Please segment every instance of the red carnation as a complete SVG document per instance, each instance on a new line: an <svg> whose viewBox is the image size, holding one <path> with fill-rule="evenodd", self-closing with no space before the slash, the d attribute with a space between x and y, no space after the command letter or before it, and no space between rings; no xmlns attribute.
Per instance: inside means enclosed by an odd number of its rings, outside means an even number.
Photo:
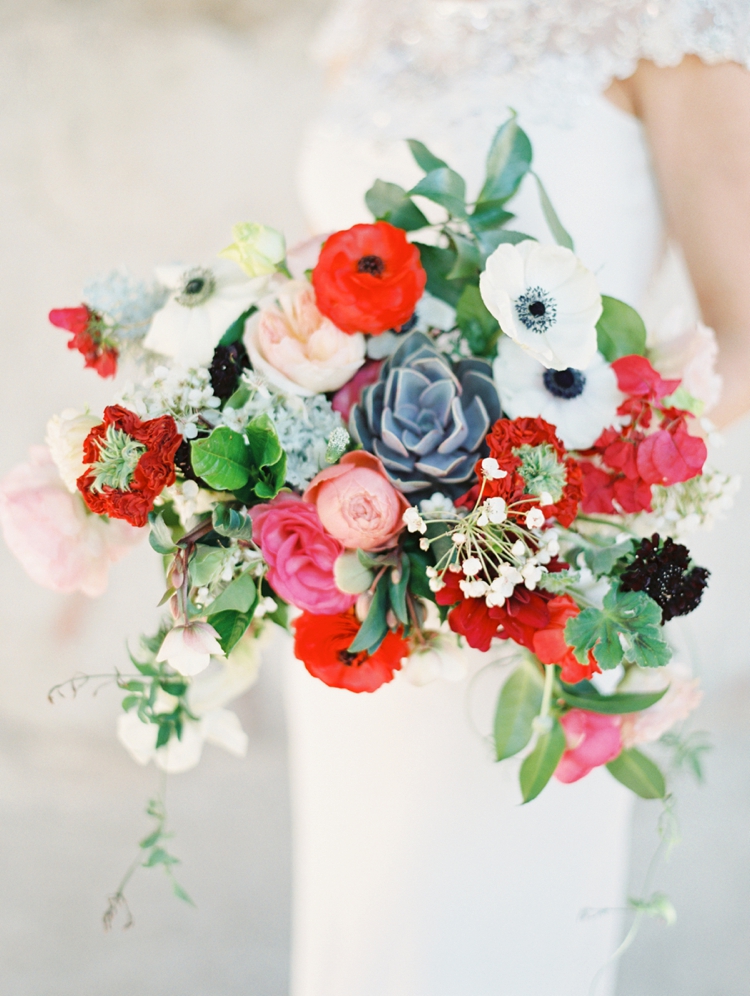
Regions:
<svg viewBox="0 0 750 996"><path fill-rule="evenodd" d="M539 503L535 496L529 496L520 470L522 460L513 452L525 445L534 447L546 444L552 447L560 462L565 468L565 483L561 497L556 503L541 507L546 518L555 518L565 527L569 526L575 518L583 495L583 477L578 462L565 454L566 450L556 434L555 427L541 418L522 417L514 419L503 418L496 421L486 439L489 449L489 455L497 460L501 470L505 470L508 476L495 480L485 480L482 473L480 459L476 465L478 483L465 495L456 501L456 505L471 508L475 506L481 487L484 481L483 498L502 497L508 505L530 497ZM531 502L524 502L518 515L525 515L531 506Z"/></svg>
<svg viewBox="0 0 750 996"><path fill-rule="evenodd" d="M103 422L92 429L84 441L83 452L84 462L91 466L77 481L77 485L87 505L94 513L127 520L134 526L145 526L156 497L175 480L174 456L182 441L173 418L167 415L143 422L132 412L120 406L110 406L105 409ZM97 483L97 477L101 477L105 462L128 478L125 487L114 487L106 483ZM129 453L116 465L118 454L129 449Z"/></svg>
<svg viewBox="0 0 750 996"><path fill-rule="evenodd" d="M304 611L294 622L295 636L294 651L297 658L302 661L310 674L332 687L342 688L354 692L372 692L393 679L394 672L401 668L401 660L409 654L409 643L402 638L402 629L388 633L378 649L371 655L364 651L352 654L348 649L360 629L360 624L353 609L336 615L315 615Z"/></svg>
<svg viewBox="0 0 750 996"><path fill-rule="evenodd" d="M421 264L418 249L408 241L403 230L382 221L371 224L358 224L347 230L335 233L326 240L312 275L318 309L340 329L348 333L360 332L378 334L405 324L412 316L425 287L427 276Z"/></svg>
<svg viewBox="0 0 750 996"><path fill-rule="evenodd" d="M573 684L602 672L590 650L587 664L583 665L578 662L571 647L565 642L564 631L567 620L580 614L580 609L569 595L562 595L552 599L546 604L549 615L549 625L534 632L532 649L544 665L560 665L562 682Z"/></svg>
<svg viewBox="0 0 750 996"><path fill-rule="evenodd" d="M84 306L72 308L54 309L49 313L49 320L53 325L71 332L72 336L68 343L68 348L78 350L84 357L86 367L95 369L99 375L106 378L116 375L118 350L104 339L104 325L101 317Z"/></svg>

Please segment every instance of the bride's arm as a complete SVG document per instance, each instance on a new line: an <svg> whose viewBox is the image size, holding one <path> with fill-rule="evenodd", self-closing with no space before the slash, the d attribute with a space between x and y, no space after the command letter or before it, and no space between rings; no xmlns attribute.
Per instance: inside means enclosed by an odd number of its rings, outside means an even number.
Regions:
<svg viewBox="0 0 750 996"><path fill-rule="evenodd" d="M660 69L644 61L630 79L614 87L608 95L642 119L650 143L669 228L682 247L705 321L716 330L720 345L719 370L725 380L722 402L711 413L711 419L721 426L750 411L750 72L733 62L709 67L694 57L687 57L677 68Z"/></svg>

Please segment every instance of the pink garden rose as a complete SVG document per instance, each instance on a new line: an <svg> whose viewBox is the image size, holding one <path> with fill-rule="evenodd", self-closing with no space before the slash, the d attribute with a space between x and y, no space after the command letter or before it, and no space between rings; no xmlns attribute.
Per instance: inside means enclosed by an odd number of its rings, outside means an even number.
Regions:
<svg viewBox="0 0 750 996"><path fill-rule="evenodd" d="M34 581L44 587L61 592L79 591L96 598L106 590L109 565L121 559L147 532L118 520L105 520L88 512L79 494L71 494L63 482L47 447L33 447L30 452L30 463L14 467L0 483L0 525L7 545Z"/></svg>
<svg viewBox="0 0 750 996"><path fill-rule="evenodd" d="M267 577L270 584L282 598L301 609L317 615L331 615L346 611L356 602L356 595L342 593L334 582L334 563L343 551L342 545L326 533L315 507L297 497L285 495L276 497L273 502L254 506L250 511L253 523L253 535L269 567Z"/></svg>
<svg viewBox="0 0 750 996"><path fill-rule="evenodd" d="M304 495L304 500L315 505L321 521L327 532L347 548L368 551L382 549L391 545L404 527L402 517L409 505L407 499L389 483L380 459L362 450L345 454L337 465L324 469L311 482Z"/></svg>
<svg viewBox="0 0 750 996"><path fill-rule="evenodd" d="M593 713L577 709L573 709L560 718L565 732L567 747L555 772L555 776L560 782L571 783L584 777L594 768L610 762L621 753L620 717Z"/></svg>

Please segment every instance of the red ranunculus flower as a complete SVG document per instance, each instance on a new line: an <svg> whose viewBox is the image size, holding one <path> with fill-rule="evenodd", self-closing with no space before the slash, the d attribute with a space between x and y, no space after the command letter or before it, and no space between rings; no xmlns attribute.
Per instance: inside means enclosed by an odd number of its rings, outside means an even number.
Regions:
<svg viewBox="0 0 750 996"><path fill-rule="evenodd" d="M353 609L336 615L314 615L305 611L294 622L295 636L294 651L297 658L302 661L310 674L332 687L342 688L354 692L372 692L393 679L394 672L401 668L401 660L409 654L409 643L402 638L402 629L387 634L377 651L371 655L365 652L351 653L348 649L361 627Z"/></svg>
<svg viewBox="0 0 750 996"><path fill-rule="evenodd" d="M566 450L556 434L555 427L541 418L522 417L511 420L506 418L497 420L486 439L489 449L489 455L497 460L501 469L507 471L507 476L497 480L487 480L484 485L483 498L502 497L509 505L527 495L526 484L520 471L521 459L513 453L520 447L526 445L534 447L547 444L552 447L559 461L565 467L565 483L561 497L556 503L541 507L546 518L555 518L565 527L569 526L574 520L583 496L583 479L580 467L577 461L566 455ZM480 459L476 466L478 482L469 492L456 501L456 505L473 508L477 500L483 479ZM522 515L531 507L531 503L524 503Z"/></svg>
<svg viewBox="0 0 750 996"><path fill-rule="evenodd" d="M99 375L106 378L116 375L118 350L103 340L103 324L101 318L85 306L72 308L54 309L49 313L49 320L53 325L71 332L72 336L68 343L68 348L77 350L84 356L85 366L96 370Z"/></svg>
<svg viewBox="0 0 750 996"><path fill-rule="evenodd" d="M77 484L86 504L94 513L126 520L135 526L145 526L157 496L175 480L174 456L182 440L172 416L166 415L143 422L132 412L120 406L110 406L104 409L103 422L92 429L84 441L83 458L90 468L78 479ZM119 453L124 466L131 468L124 474L128 479L125 487L113 487L106 483L96 486L95 482L105 462L111 468L116 466ZM123 448L130 443L130 454L122 456Z"/></svg>
<svg viewBox="0 0 750 996"><path fill-rule="evenodd" d="M312 276L319 311L346 333L360 332L378 334L406 323L412 316L425 287L427 276L421 264L418 249L408 242L404 231L383 221L372 224L358 224L347 230L334 233L325 241Z"/></svg>
<svg viewBox="0 0 750 996"><path fill-rule="evenodd" d="M576 658L572 649L565 641L564 631L567 620L580 614L580 609L569 595L560 595L550 600L547 604L550 624L534 633L531 648L544 665L557 665L562 668L561 675L562 682L573 684L602 672L591 650L589 652L587 665L581 665Z"/></svg>

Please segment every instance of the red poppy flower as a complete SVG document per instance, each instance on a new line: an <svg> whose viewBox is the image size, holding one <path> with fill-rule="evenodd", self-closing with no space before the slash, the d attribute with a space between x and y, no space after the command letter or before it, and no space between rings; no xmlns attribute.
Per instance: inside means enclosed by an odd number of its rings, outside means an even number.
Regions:
<svg viewBox="0 0 750 996"><path fill-rule="evenodd" d="M482 483L484 482L483 498L501 497L509 504L518 501L527 495L526 484L520 470L522 461L514 452L520 447L549 445L555 453L559 463L564 465L565 483L561 497L556 503L541 507L546 518L554 518L567 528L574 520L583 496L583 478L579 463L566 455L566 450L556 434L555 427L541 418L524 417L513 419L502 418L496 421L486 440L489 447L489 456L496 458L501 470L507 471L507 477L484 481L481 469L481 460L477 461L476 470L478 483L455 503L460 506L473 508L476 503ZM525 503L521 514L525 514L532 505Z"/></svg>
<svg viewBox="0 0 750 996"><path fill-rule="evenodd" d="M310 674L332 687L342 688L354 692L373 692L383 684L391 681L395 672L401 668L401 660L409 654L409 643L402 638L402 629L387 634L377 651L371 655L365 652L351 653L348 649L361 627L353 609L336 615L314 615L305 611L294 622L295 636L294 651L297 658L302 661Z"/></svg>
<svg viewBox="0 0 750 996"><path fill-rule="evenodd" d="M405 324L412 316L425 287L427 276L421 264L418 249L408 241L403 230L382 221L371 224L358 224L347 230L335 233L326 240L312 275L318 309L340 329L348 333L360 332L378 334Z"/></svg>
<svg viewBox="0 0 750 996"><path fill-rule="evenodd" d="M172 416L166 415L143 422L132 412L120 406L110 406L105 409L103 423L93 428L85 439L83 449L84 462L90 464L89 468L76 482L88 507L96 514L123 519L138 527L145 525L155 500L164 488L175 482L174 456L182 440ZM105 481L108 477L122 481L125 486L115 487Z"/></svg>
<svg viewBox="0 0 750 996"><path fill-rule="evenodd" d="M562 681L568 684L573 684L602 672L590 650L588 657L588 664L582 665L576 659L572 649L564 640L564 631L567 620L580 614L580 609L569 595L562 595L552 599L546 604L549 615L549 625L534 632L531 648L544 665L557 665L562 668L561 675Z"/></svg>
<svg viewBox="0 0 750 996"><path fill-rule="evenodd" d="M99 375L106 378L116 375L118 350L103 340L103 324L101 318L85 306L72 308L54 309L49 313L49 320L53 325L71 332L72 336L68 343L68 348L77 350L84 356L85 366L96 370Z"/></svg>

